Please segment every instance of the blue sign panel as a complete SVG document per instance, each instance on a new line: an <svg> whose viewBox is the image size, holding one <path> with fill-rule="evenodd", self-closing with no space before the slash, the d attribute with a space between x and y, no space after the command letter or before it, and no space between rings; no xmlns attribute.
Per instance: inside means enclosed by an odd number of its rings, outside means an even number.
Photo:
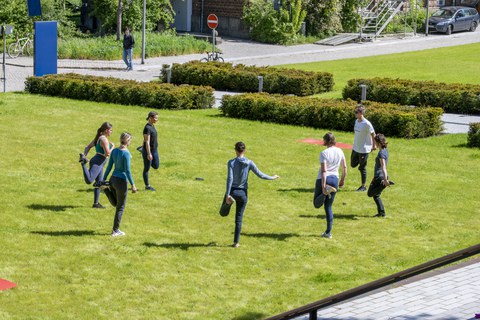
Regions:
<svg viewBox="0 0 480 320"><path fill-rule="evenodd" d="M34 23L34 28L35 32L34 37L34 76L42 76L48 74L57 74L57 21L40 21Z"/></svg>
<svg viewBox="0 0 480 320"><path fill-rule="evenodd" d="M41 5L40 0L27 0L28 14L30 17L35 16L41 16Z"/></svg>

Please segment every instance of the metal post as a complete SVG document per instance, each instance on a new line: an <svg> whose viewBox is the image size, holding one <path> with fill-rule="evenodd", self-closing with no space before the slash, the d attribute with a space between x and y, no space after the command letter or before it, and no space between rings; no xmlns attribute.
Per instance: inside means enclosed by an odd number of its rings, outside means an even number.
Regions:
<svg viewBox="0 0 480 320"><path fill-rule="evenodd" d="M2 77L3 83L3 91L5 94L6 90L6 63L5 59L6 51L6 25L4 22L2 26L3 45L3 63L2 67L3 71L3 79Z"/></svg>
<svg viewBox="0 0 480 320"><path fill-rule="evenodd" d="M315 311L311 311L309 314L309 320L316 320L318 319L317 314L317 310L313 310Z"/></svg>
<svg viewBox="0 0 480 320"><path fill-rule="evenodd" d="M215 51L215 46L216 38L215 40L216 33L216 29L214 29L216 28L212 29L212 56Z"/></svg>
<svg viewBox="0 0 480 320"><path fill-rule="evenodd" d="M146 0L143 0L143 11L142 30L142 45L141 60L141 64L145 64L145 38L146 20Z"/></svg>
<svg viewBox="0 0 480 320"><path fill-rule="evenodd" d="M262 92L263 90L263 80L264 80L263 76L258 76L259 83L258 84L258 92Z"/></svg>
<svg viewBox="0 0 480 320"><path fill-rule="evenodd" d="M167 83L170 83L171 82L172 66L170 66L167 70Z"/></svg>
<svg viewBox="0 0 480 320"><path fill-rule="evenodd" d="M425 35L428 36L428 32L429 28L428 29L429 19L429 0L426 0L426 13L425 26L426 30L425 31Z"/></svg>
<svg viewBox="0 0 480 320"><path fill-rule="evenodd" d="M367 89L367 85L364 84L360 84L359 86L361 89L361 101L365 101L366 99Z"/></svg>

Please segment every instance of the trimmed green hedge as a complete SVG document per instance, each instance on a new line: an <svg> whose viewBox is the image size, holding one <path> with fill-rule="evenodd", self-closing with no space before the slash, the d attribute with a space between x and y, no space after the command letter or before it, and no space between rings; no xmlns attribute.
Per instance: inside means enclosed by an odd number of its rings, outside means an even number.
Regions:
<svg viewBox="0 0 480 320"><path fill-rule="evenodd" d="M448 84L431 81L418 81L401 79L381 78L373 78L369 79L350 79L343 90L343 98L348 99L359 100L361 92L360 84L367 84L367 100L405 105L426 106L440 107L446 112L466 114L480 114L480 85L464 84Z"/></svg>
<svg viewBox="0 0 480 320"><path fill-rule="evenodd" d="M469 130L467 140L467 146L473 148L480 148L480 122L476 122L478 123L470 123L469 126Z"/></svg>
<svg viewBox="0 0 480 320"><path fill-rule="evenodd" d="M217 90L224 90L238 92L258 92L258 76L264 76L263 89L264 92L284 94L292 94L300 96L304 96L331 91L334 84L332 73L320 72L313 72L282 68L264 67L247 66L239 64L234 66L230 63L212 62L204 63L197 61L192 61L184 64L173 64L171 74L171 83L177 84L206 85L211 86ZM169 65L164 65L161 75L162 82L167 82L167 74L166 70Z"/></svg>
<svg viewBox="0 0 480 320"><path fill-rule="evenodd" d="M52 96L57 96L74 99L114 103L128 105L139 105L151 108L162 109L190 109L211 108L215 101L212 87L201 87L184 85L180 86L176 86L171 84L149 83L138 82L130 80L73 74L60 74L58 75L49 75L41 77L29 77L26 81L26 91L35 94L42 94Z"/></svg>
<svg viewBox="0 0 480 320"><path fill-rule="evenodd" d="M229 95L223 97L221 110L224 115L229 117L311 127L333 130L352 131L355 119L354 110L357 105L356 101L350 100L321 99L306 97L297 97L262 94L255 94ZM372 102L367 102L363 105L367 108L366 117L373 125L376 132L391 136L409 138L421 138L438 134L443 130L441 120L442 110L438 108L416 108L405 106Z"/></svg>

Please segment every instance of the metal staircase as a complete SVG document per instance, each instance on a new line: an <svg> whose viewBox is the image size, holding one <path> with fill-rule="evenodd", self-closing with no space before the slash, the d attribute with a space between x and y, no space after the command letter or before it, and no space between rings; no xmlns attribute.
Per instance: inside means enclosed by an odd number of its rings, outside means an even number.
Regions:
<svg viewBox="0 0 480 320"><path fill-rule="evenodd" d="M395 16L401 12L404 6L408 5L408 0L368 0L364 6L358 8L357 11L360 18L360 23L358 29L360 33L342 33L329 38L318 41L316 44L329 45L333 45L333 46L349 42L355 40L366 41L374 39L380 35L385 29Z"/></svg>

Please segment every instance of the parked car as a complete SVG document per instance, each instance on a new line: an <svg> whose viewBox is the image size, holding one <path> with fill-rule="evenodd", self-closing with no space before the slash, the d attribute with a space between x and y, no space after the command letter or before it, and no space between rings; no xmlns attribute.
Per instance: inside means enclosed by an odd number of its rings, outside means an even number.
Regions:
<svg viewBox="0 0 480 320"><path fill-rule="evenodd" d="M453 32L467 30L471 31L475 31L478 25L480 20L480 16L475 8L468 7L454 6L441 7L438 11L435 11L429 19L428 26L428 32L433 31L442 32L449 35Z"/></svg>

